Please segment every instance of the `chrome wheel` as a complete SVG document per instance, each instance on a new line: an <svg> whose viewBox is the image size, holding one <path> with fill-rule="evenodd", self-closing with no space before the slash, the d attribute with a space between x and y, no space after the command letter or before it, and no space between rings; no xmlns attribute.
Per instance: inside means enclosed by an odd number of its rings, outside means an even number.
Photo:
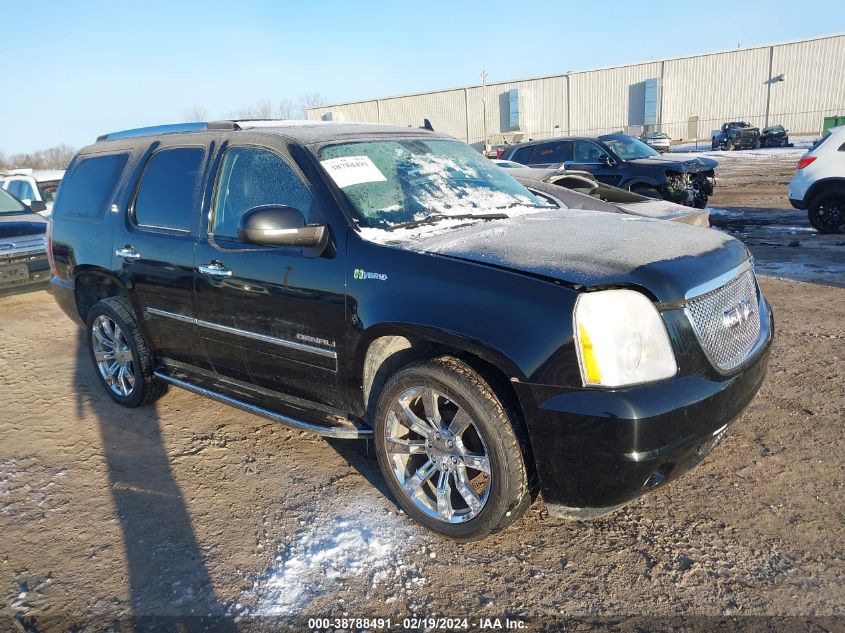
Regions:
<svg viewBox="0 0 845 633"><path fill-rule="evenodd" d="M393 401L388 412L384 442L391 471L407 497L421 510L433 518L448 523L461 523L471 520L479 514L488 500L492 482L489 455L475 423L465 410L446 396L430 388L415 388L406 389Z"/></svg>
<svg viewBox="0 0 845 633"><path fill-rule="evenodd" d="M116 394L123 397L128 397L133 393L135 386L135 370L131 349L122 331L115 321L104 315L100 315L93 321L91 342L95 360L99 373L111 390Z"/></svg>

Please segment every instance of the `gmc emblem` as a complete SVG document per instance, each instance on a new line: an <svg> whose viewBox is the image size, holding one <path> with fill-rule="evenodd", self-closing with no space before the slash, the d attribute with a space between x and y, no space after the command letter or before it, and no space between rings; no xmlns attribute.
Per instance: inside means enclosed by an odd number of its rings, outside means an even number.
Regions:
<svg viewBox="0 0 845 633"><path fill-rule="evenodd" d="M743 300L736 306L728 310L723 313L723 326L727 329L734 329L738 327L743 323L749 320L754 311L749 300Z"/></svg>

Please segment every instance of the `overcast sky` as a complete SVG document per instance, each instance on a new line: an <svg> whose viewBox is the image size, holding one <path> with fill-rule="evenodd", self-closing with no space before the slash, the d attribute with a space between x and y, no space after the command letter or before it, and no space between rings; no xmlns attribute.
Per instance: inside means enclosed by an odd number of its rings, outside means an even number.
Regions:
<svg viewBox="0 0 845 633"><path fill-rule="evenodd" d="M141 2L5 2L2 13L4 72L0 102L0 151L9 154L40 149L61 143L82 147L103 132L182 120L193 104L201 104L214 119L262 99L297 101L302 94L318 92L331 103L475 84L484 66L492 82L811 37L843 30L842 0L663 2L531 2L511 0L392 2L280 2L256 0L189 2L148 0Z"/></svg>

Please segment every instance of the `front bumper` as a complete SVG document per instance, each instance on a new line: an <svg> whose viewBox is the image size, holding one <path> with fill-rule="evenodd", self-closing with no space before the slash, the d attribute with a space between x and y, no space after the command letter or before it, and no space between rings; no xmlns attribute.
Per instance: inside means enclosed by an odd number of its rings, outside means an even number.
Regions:
<svg viewBox="0 0 845 633"><path fill-rule="evenodd" d="M720 438L725 429L746 407L760 388L766 372L773 330L772 315L767 311L768 324L761 347L739 372L729 376L687 375L653 384L615 390L579 389L515 382L515 387L524 411L542 494L553 515L584 518L605 513L686 472L697 464Z"/></svg>

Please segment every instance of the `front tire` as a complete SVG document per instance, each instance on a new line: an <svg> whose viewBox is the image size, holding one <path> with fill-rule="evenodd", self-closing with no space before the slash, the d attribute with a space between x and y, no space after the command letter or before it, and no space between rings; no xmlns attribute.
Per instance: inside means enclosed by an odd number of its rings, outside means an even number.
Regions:
<svg viewBox="0 0 845 633"><path fill-rule="evenodd" d="M631 188L632 192L643 196L655 199L663 199L662 193L655 188L650 186L644 185L639 185Z"/></svg>
<svg viewBox="0 0 845 633"><path fill-rule="evenodd" d="M845 232L845 186L830 186L813 196L808 205L808 215L810 223L819 233L836 234Z"/></svg>
<svg viewBox="0 0 845 633"><path fill-rule="evenodd" d="M395 500L408 515L429 529L460 542L477 540L506 527L522 515L531 503L528 472L518 432L501 400L486 381L466 363L454 357L445 356L413 364L401 370L388 381L380 395L374 420L376 453L383 474Z"/></svg>
<svg viewBox="0 0 845 633"><path fill-rule="evenodd" d="M111 398L121 405L132 408L151 403L164 393L167 385L154 377L154 357L143 338L130 304L124 297L109 297L96 303L88 313L86 327L89 354L99 381Z"/></svg>

